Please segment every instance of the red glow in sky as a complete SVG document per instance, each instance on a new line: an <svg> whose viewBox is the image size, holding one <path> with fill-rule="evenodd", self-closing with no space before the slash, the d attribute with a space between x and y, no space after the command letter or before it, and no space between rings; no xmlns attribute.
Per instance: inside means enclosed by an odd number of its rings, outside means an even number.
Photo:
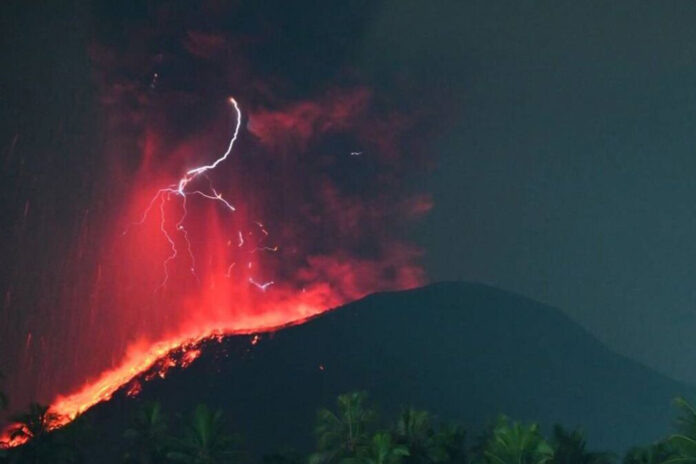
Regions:
<svg viewBox="0 0 696 464"><path fill-rule="evenodd" d="M188 366L200 353L199 342L212 337L265 332L302 322L332 308L376 291L414 287L425 282L417 250L391 236L400 218L420 215L431 207L430 199L421 195L404 195L395 190L399 162L397 140L403 124L391 125L370 113L371 94L364 89L331 92L313 101L298 102L279 109L259 108L247 115L240 112L236 102L217 113L203 132L172 138L167 125L153 125L144 132L136 169L125 167L124 155L114 154L113 192L124 192L119 211L101 211L107 219L99 242L81 241L77 248L78 254L98 246L96 271L89 289L77 289L81 308L58 306L55 311L71 311L64 334L55 330L42 334L38 342L27 340L25 360L41 357L39 365L24 372L13 372L15 382L33 383L36 397L19 399L47 402L61 425L128 385L128 394L137 394L141 386L130 381L155 367L162 377L171 366ZM222 155L209 156L224 145L230 148ZM62 347L47 353L45 346ZM69 363L59 357L69 352Z"/></svg>

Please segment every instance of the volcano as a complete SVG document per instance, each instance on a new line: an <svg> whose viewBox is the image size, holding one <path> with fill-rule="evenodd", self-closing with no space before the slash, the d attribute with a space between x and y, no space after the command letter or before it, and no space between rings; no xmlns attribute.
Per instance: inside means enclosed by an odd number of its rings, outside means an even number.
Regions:
<svg viewBox="0 0 696 464"><path fill-rule="evenodd" d="M479 284L463 283L441 283L407 291L375 294L322 315L302 325L291 327L270 335L230 337L219 344L212 341L199 360L187 369L171 372L165 380L156 379L143 385L143 390L135 400L122 391L109 402L99 405L88 413L106 437L99 450L100 463L116 459L122 430L140 401L159 400L171 414L188 411L199 401L223 409L234 429L245 437L247 447L254 456L282 449L309 450L313 445L312 427L317 408L333 405L338 393L366 389L383 414L390 415L407 405L428 409L442 419L461 422L472 435L501 412L519 420L539 422L548 429L554 422L585 429L591 447L621 451L632 445L656 440L668 434L674 411L669 407L674 396L696 397L696 388L669 378L612 351L560 311L527 298Z"/></svg>

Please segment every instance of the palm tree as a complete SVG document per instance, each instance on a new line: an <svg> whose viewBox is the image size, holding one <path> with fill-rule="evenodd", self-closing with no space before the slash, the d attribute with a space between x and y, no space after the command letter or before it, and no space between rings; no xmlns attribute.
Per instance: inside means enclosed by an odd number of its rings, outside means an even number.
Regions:
<svg viewBox="0 0 696 464"><path fill-rule="evenodd" d="M402 411L394 427L394 434L398 442L406 446L410 454L403 460L409 464L433 464L449 462L465 462L464 442L465 434L461 428L453 425L442 426L436 431L432 424L431 415L426 411L421 411L411 408L407 408Z"/></svg>
<svg viewBox="0 0 696 464"><path fill-rule="evenodd" d="M463 428L455 424L444 424L439 427L434 437L434 441L438 450L438 455L441 460L436 462L442 462L454 464L465 464L467 461L467 452L465 446L466 434Z"/></svg>
<svg viewBox="0 0 696 464"><path fill-rule="evenodd" d="M676 397L675 402L676 406L681 410L681 414L677 420L677 433L669 437L667 443L674 448L675 455L665 461L665 463L675 464L680 463L686 464L691 463L696 463L696 411L692 405L685 399L681 397Z"/></svg>
<svg viewBox="0 0 696 464"><path fill-rule="evenodd" d="M63 446L54 440L55 436L50 432L57 424L60 418L57 414L50 412L48 407L32 402L27 412L16 415L11 418L12 424L9 431L9 438L11 442L27 442L11 454L19 457L19 462L34 463L43 462L49 458L56 463L55 456L63 454Z"/></svg>
<svg viewBox="0 0 696 464"><path fill-rule="evenodd" d="M367 446L359 451L356 456L343 459L341 464L401 464L402 458L409 455L409 451L406 446L396 443L388 432L377 432L372 438Z"/></svg>
<svg viewBox="0 0 696 464"><path fill-rule="evenodd" d="M310 464L321 464L336 463L345 458L354 457L365 447L369 444L368 428L375 417L375 412L365 405L367 396L365 392L354 392L340 395L337 400L337 413L326 409L321 409L317 415L317 424L315 428L315 433L317 437L317 451L310 456Z"/></svg>
<svg viewBox="0 0 696 464"><path fill-rule="evenodd" d="M491 432L483 448L483 459L488 464L546 464L553 458L553 451L540 432L536 423L528 426L516 422L512 423L505 417L501 416Z"/></svg>
<svg viewBox="0 0 696 464"><path fill-rule="evenodd" d="M82 415L78 415L67 425L57 430L51 432L53 446L52 447L52 463L77 464L81 464L85 462L85 453L84 446L92 442L94 438L92 424Z"/></svg>
<svg viewBox="0 0 696 464"><path fill-rule="evenodd" d="M11 419L14 423L10 431L10 438L13 440L17 439L36 440L46 436L55 426L58 422L60 418L57 414L50 412L48 407L36 403L32 403L27 412L16 415Z"/></svg>
<svg viewBox="0 0 696 464"><path fill-rule="evenodd" d="M631 448L626 454L623 460L623 464L661 464L675 457L675 451L670 444L665 441L661 441L651 445Z"/></svg>
<svg viewBox="0 0 696 464"><path fill-rule="evenodd" d="M551 462L554 464L610 464L612 461L612 455L608 453L598 452L590 452L586 450L586 442L582 432L578 430L569 431L565 429L560 425L556 424L553 429L553 437L551 441L554 452L553 458Z"/></svg>
<svg viewBox="0 0 696 464"><path fill-rule="evenodd" d="M165 443L167 439L167 431L168 425L166 416L163 411L159 402L146 402L136 412L129 427L125 431L123 435L126 440L130 443L130 449L124 457L125 462L130 462L148 464L163 462L165 458Z"/></svg>
<svg viewBox="0 0 696 464"><path fill-rule="evenodd" d="M183 437L175 441L175 451L167 453L167 458L173 461L192 464L211 464L227 462L239 455L234 438L226 432L222 410L212 411L204 404L200 404L195 409L190 422L185 428Z"/></svg>
<svg viewBox="0 0 696 464"><path fill-rule="evenodd" d="M433 460L431 454L433 446L433 442L434 432L432 427L430 414L426 411L422 411L411 408L407 408L402 411L395 425L394 430L396 438L399 442L406 445L410 452L410 457L409 462L429 462Z"/></svg>

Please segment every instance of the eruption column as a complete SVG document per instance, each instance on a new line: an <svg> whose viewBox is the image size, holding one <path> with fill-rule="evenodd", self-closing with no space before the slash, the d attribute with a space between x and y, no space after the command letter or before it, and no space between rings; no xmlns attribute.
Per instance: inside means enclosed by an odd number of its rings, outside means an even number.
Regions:
<svg viewBox="0 0 696 464"><path fill-rule="evenodd" d="M188 255L191 261L191 271L195 276L195 258L184 222L188 213L187 206L187 195L194 195L218 202L231 212L235 212L236 208L210 185L210 194L199 190L187 191L187 186L198 177L214 169L221 163L226 160L231 153L238 136L241 125L242 113L236 100L231 96L229 100L235 111L235 118L236 122L234 132L226 151L211 164L201 166L188 170L178 183L158 190L147 207L140 221L135 224L140 225L144 223L157 200L160 199L160 230L170 246L172 252L165 260L163 264L164 272L164 278L159 288L164 287L169 279L168 266L170 262L177 258L178 254L176 243L166 228L165 202L170 200L171 195L182 197L182 214L174 228L181 233L185 241ZM249 281L264 291L270 284L258 284L251 279ZM240 246L244 244L241 232L239 232ZM128 228L124 233L128 232Z"/></svg>

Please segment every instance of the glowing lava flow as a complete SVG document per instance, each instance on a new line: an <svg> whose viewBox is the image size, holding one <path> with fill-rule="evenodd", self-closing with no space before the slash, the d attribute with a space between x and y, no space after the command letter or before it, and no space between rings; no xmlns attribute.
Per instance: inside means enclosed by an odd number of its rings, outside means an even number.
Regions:
<svg viewBox="0 0 696 464"><path fill-rule="evenodd" d="M95 404L109 399L114 392L140 374L149 370L176 351L180 351L184 353L179 363L172 361L164 365L164 370L159 372L162 377L167 368L177 365L185 366L195 359L200 351L196 348L203 340L224 335L254 333L273 330L283 326L301 322L325 310L319 306L311 307L297 303L296 308L261 314L250 320L236 319L233 324L227 321L228 326L204 327L194 326L187 331L177 334L169 339L151 344L136 344L131 346L123 363L119 366L104 373L96 380L87 384L83 389L71 395L57 398L49 410L59 416L58 426L65 424L84 411ZM191 270L195 275L195 259L184 223L187 216L187 199L189 195L194 195L218 202L230 212L236 212L235 207L218 193L210 182L210 193L199 190L188 190L192 182L197 178L214 169L229 157L238 138L242 119L242 113L236 99L229 97L235 112L235 127L226 151L211 163L187 170L185 174L177 183L158 190L147 206L140 221L136 224L143 224L159 199L160 230L171 248L171 253L164 262L164 278L160 286L165 286L169 278L168 266L179 254L175 241L165 226L166 218L164 205L170 196L180 197L182 201L182 213L175 225L175 230L181 233L186 245L188 255L191 261ZM259 283L250 276L247 282L264 292L275 282ZM276 251L278 247L268 247L258 246L251 253L259 250ZM240 246L244 244L243 232L238 231ZM268 233L261 223L257 223L266 237ZM295 315L288 321L288 313Z"/></svg>
<svg viewBox="0 0 696 464"><path fill-rule="evenodd" d="M126 393L130 396L137 395L140 391L140 383L131 384L138 377L147 372L154 370L159 377L164 378L168 370L173 367L187 367L202 354L199 347L202 342L212 339L222 340L222 336L251 334L255 334L250 344L256 345L259 339L257 333L267 332L302 323L324 311L320 308L304 307L300 305L294 308L305 315L291 322L286 321L287 316L281 312L267 315L262 322L268 325L261 327L257 326L261 321L256 318L238 321L242 326L247 325L250 329L220 328L196 333L182 334L176 337L146 346L139 344L133 345L122 364L105 372L100 376L87 384L80 390L67 396L58 397L49 408L51 418L47 428L53 430L63 427L85 411L98 403L109 400L116 391L128 385L132 385ZM19 434L13 438L13 431L19 428L26 430L22 424L12 424L0 434L0 448L15 447L25 443L31 438L25 434ZM143 380L151 380L153 376L146 376ZM180 354L174 357L175 352Z"/></svg>
<svg viewBox="0 0 696 464"><path fill-rule="evenodd" d="M207 164L185 170L184 174L165 178L162 173L180 165L180 159L209 146L200 136L171 146L144 143L143 159L120 215L114 213L113 224L123 224L122 217L139 219L123 232L129 239L115 240L110 226L95 260L99 260L94 279L72 306L86 309L66 327L81 335L67 353L74 356L76 367L69 372L70 382L49 384L32 398L23 398L19 404L35 399L49 404L53 428L61 427L96 404L110 399L118 390L132 396L140 391L140 381L163 375L173 366L186 367L199 356L202 342L230 335L254 335L301 323L328 310L377 291L413 288L425 281L416 250L398 241L387 241L389 234L372 223L389 201L363 201L363 195L349 195L331 182L330 169L303 144L292 143L295 132L304 137L317 119L340 132L358 131L364 106L349 103L354 100L338 98L320 104L306 103L275 113L252 113L249 130L256 138L249 141L257 152L269 157L239 157L239 168L224 173L229 184L217 190L211 175L222 175L227 166L220 166L232 153L241 130L242 113L235 99L229 99L236 116L233 134L225 152ZM280 230L284 248L267 244L270 235L265 225L256 221L259 214ZM61 355L36 351L47 366L61 366ZM22 443L0 433L0 448L3 441L14 447ZM281 150L287 163L274 163L275 150ZM270 135L278 133L279 148L268 142ZM149 162L161 152L167 164ZM258 276L270 266L269 280ZM360 253L369 239L371 252ZM375 166L365 166L368 175ZM391 154L388 143L383 150Z"/></svg>
<svg viewBox="0 0 696 464"><path fill-rule="evenodd" d="M51 419L48 429L57 429L67 424L95 404L109 400L116 391L132 383L140 375L154 370L163 378L169 368L177 366L186 367L200 355L199 345L204 341L229 335L255 334L301 323L329 308L328 304L339 303L326 298L324 289L320 288L304 291L302 297L271 299L270 308L248 315L236 315L222 318L214 324L208 322L188 323L185 328L159 341L144 341L131 344L120 364L103 372L99 376L84 383L81 388L69 395L57 397L48 408ZM238 104L234 98L229 98L236 114L236 122L233 135L225 152L212 163L187 170L178 183L159 189L149 202L140 221L132 225L143 225L159 200L159 229L171 248L171 254L164 260L164 278L159 288L165 286L168 280L168 266L179 254L174 238L166 229L165 203L172 195L181 198L183 212L175 224L175 230L180 232L185 241L192 271L195 276L195 260L187 230L184 225L187 215L187 198L191 195L199 196L219 203L230 212L235 212L236 208L210 185L210 192L190 189L191 182L215 168L231 154L241 126L242 115ZM13 424L0 435L0 447L20 446L30 438L25 434L12 434L19 428L23 430L21 424ZM263 293L272 285L273 281L261 283L248 276L247 284ZM258 243L251 253L259 251L277 251L278 247L268 247ZM269 235L262 223L256 222L265 238ZM244 246L244 235L238 231L239 247ZM136 388L129 388L128 394L137 394L140 389L136 381ZM228 269L226 277L229 279L234 262ZM252 268L251 260L247 267Z"/></svg>
<svg viewBox="0 0 696 464"><path fill-rule="evenodd" d="M49 410L58 416L55 422L56 428L67 424L77 416L99 402L109 400L114 393L140 375L151 370L164 360L170 361L159 366L158 375L163 378L169 368L177 366L186 367L200 355L199 345L206 340L232 335L254 334L272 331L289 326L299 324L324 311L322 308L298 308L305 314L296 320L289 322L285 321L286 316L281 312L265 316L267 326L258 327L258 320L239 321L241 325L248 325L249 329L237 329L230 327L211 329L204 333L194 331L144 347L139 345L132 346L129 354L121 365L104 373L100 377L89 383L81 390L68 396L57 398ZM182 355L175 360L169 357L177 351Z"/></svg>

